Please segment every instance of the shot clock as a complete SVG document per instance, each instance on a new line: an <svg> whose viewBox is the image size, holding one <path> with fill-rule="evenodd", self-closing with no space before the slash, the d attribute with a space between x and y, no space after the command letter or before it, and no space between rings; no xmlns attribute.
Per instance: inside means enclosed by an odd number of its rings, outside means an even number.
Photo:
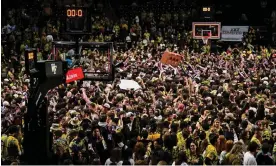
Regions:
<svg viewBox="0 0 276 166"><path fill-rule="evenodd" d="M83 10L81 9L67 9L66 14L67 12L67 17L83 17Z"/></svg>
<svg viewBox="0 0 276 166"><path fill-rule="evenodd" d="M33 69L35 69L35 67L37 60L37 51L34 49L26 49L25 52L25 70L27 74L30 74L30 71Z"/></svg>
<svg viewBox="0 0 276 166"><path fill-rule="evenodd" d="M67 7L64 12L66 17L66 32L80 33L84 32L88 32L89 27L88 12L87 8L81 7Z"/></svg>

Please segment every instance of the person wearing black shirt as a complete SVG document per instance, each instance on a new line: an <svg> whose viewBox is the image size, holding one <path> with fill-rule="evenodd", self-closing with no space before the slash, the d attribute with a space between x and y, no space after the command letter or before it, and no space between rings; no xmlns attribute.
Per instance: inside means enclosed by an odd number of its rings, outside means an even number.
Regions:
<svg viewBox="0 0 276 166"><path fill-rule="evenodd" d="M262 145L261 151L256 155L256 160L258 165L273 165L273 160L269 153L270 145L266 142L265 141Z"/></svg>

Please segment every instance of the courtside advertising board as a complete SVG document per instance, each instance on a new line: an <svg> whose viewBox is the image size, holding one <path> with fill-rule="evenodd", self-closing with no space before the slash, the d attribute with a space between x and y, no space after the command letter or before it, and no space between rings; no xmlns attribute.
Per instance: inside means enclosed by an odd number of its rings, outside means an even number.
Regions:
<svg viewBox="0 0 276 166"><path fill-rule="evenodd" d="M249 26L222 26L221 33L221 41L233 41L238 42L242 41L244 34L248 32Z"/></svg>

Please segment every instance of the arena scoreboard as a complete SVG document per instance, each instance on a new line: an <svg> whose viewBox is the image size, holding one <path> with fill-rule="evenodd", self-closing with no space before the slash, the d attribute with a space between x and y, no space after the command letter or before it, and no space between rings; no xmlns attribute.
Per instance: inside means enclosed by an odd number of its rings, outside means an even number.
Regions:
<svg viewBox="0 0 276 166"><path fill-rule="evenodd" d="M203 6L202 9L201 14L203 18L208 19L213 18L214 13L214 9L212 7L208 6Z"/></svg>
<svg viewBox="0 0 276 166"><path fill-rule="evenodd" d="M81 33L85 32L89 32L89 27L90 23L89 20L89 16L87 8L83 7L66 7L64 13L66 19L65 30L66 32L77 33L81 32Z"/></svg>

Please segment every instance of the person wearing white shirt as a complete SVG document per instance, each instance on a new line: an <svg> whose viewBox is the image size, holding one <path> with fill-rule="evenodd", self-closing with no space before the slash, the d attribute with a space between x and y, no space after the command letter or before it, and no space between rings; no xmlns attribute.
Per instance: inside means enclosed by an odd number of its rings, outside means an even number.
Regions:
<svg viewBox="0 0 276 166"><path fill-rule="evenodd" d="M110 158L108 158L105 163L105 166L114 165L114 164L118 166L121 166L123 163L123 161L116 162L112 162Z"/></svg>
<svg viewBox="0 0 276 166"><path fill-rule="evenodd" d="M132 112L128 112L126 115L126 117L129 117L130 119L130 123L128 125L130 131L132 131L133 124L134 118L134 114Z"/></svg>
<svg viewBox="0 0 276 166"><path fill-rule="evenodd" d="M137 15L135 18L136 23L139 24L139 17Z"/></svg>
<svg viewBox="0 0 276 166"><path fill-rule="evenodd" d="M114 148L111 153L111 154L110 158L107 159L105 163L105 166L114 165L121 166L123 164L122 157L122 152L120 148Z"/></svg>
<svg viewBox="0 0 276 166"><path fill-rule="evenodd" d="M177 157L176 162L175 160L172 164L172 166L180 165L181 166L188 166L187 161L188 160L185 152L181 151L178 155L178 159Z"/></svg>
<svg viewBox="0 0 276 166"><path fill-rule="evenodd" d="M255 165L257 166L257 162L255 156L256 153L258 148L258 144L255 142L250 142L248 146L248 151L244 154L243 165Z"/></svg>

